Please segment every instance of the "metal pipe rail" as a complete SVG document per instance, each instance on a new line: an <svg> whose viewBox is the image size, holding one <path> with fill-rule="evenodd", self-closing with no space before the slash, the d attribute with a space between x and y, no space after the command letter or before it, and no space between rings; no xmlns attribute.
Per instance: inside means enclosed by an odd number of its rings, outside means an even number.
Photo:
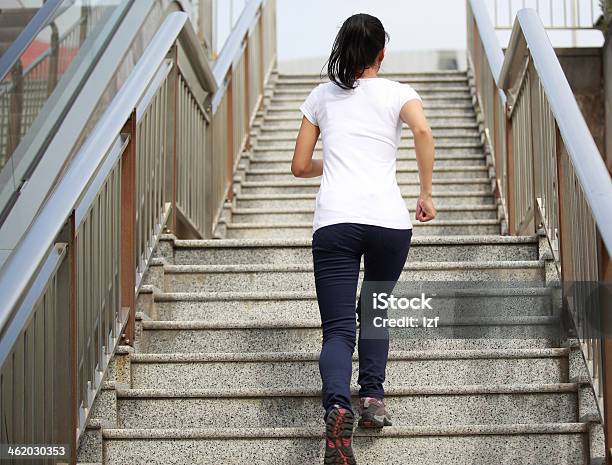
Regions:
<svg viewBox="0 0 612 465"><path fill-rule="evenodd" d="M220 89L185 12L170 13L155 34L137 64L94 127L26 233L8 259L0 275L0 295L4 296L0 316L0 418L4 419L0 434L1 443L61 443L70 445L70 463L76 463L76 446L117 344L133 344L137 294L157 240L164 227L175 228L180 220L191 228L191 233L210 238L215 218L231 185L226 174L247 143L233 145L233 141L248 140L249 124L257 110L266 79L275 62L274 33L268 32L274 24L275 1L253 0L257 5L247 29L237 31L243 36L238 48L227 48L235 56L225 74L226 87ZM220 104L213 113L211 101L216 95Z"/></svg>
<svg viewBox="0 0 612 465"><path fill-rule="evenodd" d="M494 0L493 7L493 16L496 30L513 30L513 20L518 10L534 7L547 30L591 30L599 15L598 0L543 0L529 1L523 0L518 2L510 0Z"/></svg>
<svg viewBox="0 0 612 465"><path fill-rule="evenodd" d="M564 305L572 318L605 423L607 441L612 440L612 382L605 380L612 375L612 342L599 323L606 314L606 307L610 302L597 302L594 308L585 289L612 281L612 181L536 11L529 9L519 11L501 69L489 67L480 54L485 50L488 59L494 46L482 42L491 38L492 25L483 19L482 0L468 0L468 36L474 40L468 45L471 62L477 76L476 83L480 104L485 113L494 109L495 118L485 117L486 131L492 134L496 164L505 167L496 170L500 196L505 201L509 233L521 235L542 231L546 234L561 281ZM507 99L504 107L500 107L501 101L490 104L496 99L498 90L503 90Z"/></svg>

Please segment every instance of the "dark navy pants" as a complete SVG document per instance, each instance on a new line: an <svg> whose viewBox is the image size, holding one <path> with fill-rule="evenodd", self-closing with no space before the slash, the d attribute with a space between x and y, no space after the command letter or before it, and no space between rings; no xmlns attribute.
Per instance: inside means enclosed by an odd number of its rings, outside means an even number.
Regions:
<svg viewBox="0 0 612 465"><path fill-rule="evenodd" d="M323 329L323 342L319 365L322 382L322 404L327 413L336 404L352 411L350 388L352 369L352 358L356 341L356 298L361 258L364 258L364 280L371 282L376 281L396 283L404 266L410 246L412 234L412 229L394 229L377 226L353 223L339 223L318 228L313 234L312 245L316 291ZM371 397L384 398L383 386L389 348L389 339L366 339L360 337L358 345L359 371L358 380L360 397Z"/></svg>

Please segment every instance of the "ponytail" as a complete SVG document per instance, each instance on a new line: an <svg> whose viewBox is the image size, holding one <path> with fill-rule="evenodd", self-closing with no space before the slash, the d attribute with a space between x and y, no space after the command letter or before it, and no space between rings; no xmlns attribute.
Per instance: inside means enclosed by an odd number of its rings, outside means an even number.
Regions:
<svg viewBox="0 0 612 465"><path fill-rule="evenodd" d="M327 66L327 77L333 82L344 89L354 89L356 80L361 76L365 69L373 65L379 53L385 46L389 36L379 19L368 14L360 13L350 17L344 22L335 39Z"/></svg>

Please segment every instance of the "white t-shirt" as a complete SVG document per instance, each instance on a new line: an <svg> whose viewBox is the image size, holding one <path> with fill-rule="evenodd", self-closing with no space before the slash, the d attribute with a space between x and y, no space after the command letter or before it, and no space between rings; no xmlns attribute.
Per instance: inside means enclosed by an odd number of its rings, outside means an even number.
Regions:
<svg viewBox="0 0 612 465"><path fill-rule="evenodd" d="M313 89L299 108L309 121L320 128L323 152L323 174L316 200L313 231L327 225L348 222L374 225L397 229L412 229L409 213L396 180L396 153L400 140L402 123L399 112L406 101L421 98L410 85L384 78L359 78L357 86L354 90L344 90L332 82L321 83Z"/></svg>

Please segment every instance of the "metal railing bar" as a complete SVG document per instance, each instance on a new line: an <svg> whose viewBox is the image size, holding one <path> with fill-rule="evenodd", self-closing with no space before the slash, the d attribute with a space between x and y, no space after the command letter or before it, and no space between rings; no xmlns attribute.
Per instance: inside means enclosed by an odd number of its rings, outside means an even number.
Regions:
<svg viewBox="0 0 612 465"><path fill-rule="evenodd" d="M56 243L48 253L38 271L27 293L24 297L11 322L4 332L0 333L0 367L4 365L7 357L12 351L17 340L19 338L26 323L36 308L36 303L44 291L50 279L55 273L62 262L66 254L67 244L63 243Z"/></svg>
<svg viewBox="0 0 612 465"><path fill-rule="evenodd" d="M177 37L182 28L189 24L187 13L175 12L170 14L152 39L132 72L82 147L45 205L11 255L0 273L0 293L4 300L4 306L0 314L0 335L9 317L10 310L16 306L28 283L29 277L34 274L36 266L41 262L49 247L51 242L57 235L75 204L80 193L85 190L95 172L109 153L115 140L109 138L109 134L119 134L125 122L147 88Z"/></svg>
<svg viewBox="0 0 612 465"><path fill-rule="evenodd" d="M42 29L45 27L55 18L59 8L64 2L64 0L49 0L44 2L38 11L12 44L0 58L0 81L4 79Z"/></svg>
<svg viewBox="0 0 612 465"><path fill-rule="evenodd" d="M208 62L205 58L199 51L200 43L198 38L192 27L182 29L178 39L188 55L193 69L205 90L211 93L216 93L218 86L213 70Z"/></svg>
<svg viewBox="0 0 612 465"><path fill-rule="evenodd" d="M485 5L481 0L470 0L472 12L479 27L480 38L483 44L489 65L491 69L494 79L497 81L501 71L504 60L504 53L497 36L495 33L495 29Z"/></svg>
<svg viewBox="0 0 612 465"><path fill-rule="evenodd" d="M519 11L506 54L512 58L522 36L526 42L550 105L566 148L602 238L608 250L612 251L612 184L607 170L582 114L537 12L531 8ZM509 83L511 70L515 64L510 58L504 63L500 77L501 87L508 90L513 83ZM524 58L516 56L516 60Z"/></svg>
<svg viewBox="0 0 612 465"><path fill-rule="evenodd" d="M239 19L223 47L218 57L213 66L213 73L218 86L221 86L225 79L228 71L233 64L241 49L245 35L248 33L252 23L257 16L257 12L264 0L249 0L248 4L244 8Z"/></svg>
<svg viewBox="0 0 612 465"><path fill-rule="evenodd" d="M136 107L136 121L140 122L155 95L168 75L173 66L172 62L167 59L162 63L148 88Z"/></svg>
<svg viewBox="0 0 612 465"><path fill-rule="evenodd" d="M86 217L87 213L100 189L105 182L107 177L124 152L129 140L129 135L120 135L115 140L106 158L96 174L94 179L89 186L79 201L75 211L75 220L76 230L80 227L83 221Z"/></svg>

